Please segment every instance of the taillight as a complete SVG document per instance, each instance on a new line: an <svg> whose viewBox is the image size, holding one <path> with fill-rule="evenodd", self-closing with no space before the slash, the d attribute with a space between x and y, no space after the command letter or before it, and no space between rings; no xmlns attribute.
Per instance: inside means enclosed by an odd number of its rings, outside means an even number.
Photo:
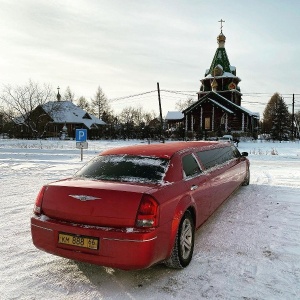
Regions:
<svg viewBox="0 0 300 300"><path fill-rule="evenodd" d="M42 202L44 194L46 187L47 186L43 186L39 192L36 199L33 211L34 213L34 214L38 215L41 214L42 210L41 211Z"/></svg>
<svg viewBox="0 0 300 300"><path fill-rule="evenodd" d="M137 214L136 222L136 226L139 227L147 228L151 227L155 227L158 225L159 211L159 205L155 199L152 196L148 195L143 195L140 204Z"/></svg>

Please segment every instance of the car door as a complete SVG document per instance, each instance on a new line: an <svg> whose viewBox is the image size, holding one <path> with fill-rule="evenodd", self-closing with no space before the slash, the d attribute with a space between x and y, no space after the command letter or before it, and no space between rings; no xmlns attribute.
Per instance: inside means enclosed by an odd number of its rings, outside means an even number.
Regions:
<svg viewBox="0 0 300 300"><path fill-rule="evenodd" d="M202 171L197 159L193 153L183 155L182 160L182 170L184 179L184 183L189 194L192 199L196 204L197 210L197 220L196 227L200 226L210 215L210 205L209 200L210 196L210 184L208 179L206 175Z"/></svg>
<svg viewBox="0 0 300 300"><path fill-rule="evenodd" d="M239 160L234 157L232 151L231 146L227 146L229 147L224 147L213 150L213 154L216 159L216 163L214 167L209 170L211 178L212 195L211 200L211 213L213 213L221 204L224 200L230 196L233 192L240 184L240 169Z"/></svg>

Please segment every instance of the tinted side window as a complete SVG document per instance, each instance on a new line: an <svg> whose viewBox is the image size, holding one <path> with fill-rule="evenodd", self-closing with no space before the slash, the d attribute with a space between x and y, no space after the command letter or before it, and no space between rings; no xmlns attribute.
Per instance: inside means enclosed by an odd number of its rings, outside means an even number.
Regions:
<svg viewBox="0 0 300 300"><path fill-rule="evenodd" d="M212 150L200 151L202 152L197 152L197 155L200 159L204 165L206 169L208 169L214 167L218 162L218 157L215 152L216 149L210 149Z"/></svg>
<svg viewBox="0 0 300 300"><path fill-rule="evenodd" d="M192 154L191 154L184 156L182 159L183 170L186 177L194 176L201 173L200 167L199 166L197 162Z"/></svg>
<svg viewBox="0 0 300 300"><path fill-rule="evenodd" d="M204 165L206 169L208 169L214 167L214 166L222 164L229 160L230 160L236 157L236 153L233 151L232 147L225 147L221 148L211 149L209 150L197 152L197 155Z"/></svg>
<svg viewBox="0 0 300 300"><path fill-rule="evenodd" d="M232 146L231 146L233 153L234 157L237 158L241 157L241 155L239 151L236 147Z"/></svg>
<svg viewBox="0 0 300 300"><path fill-rule="evenodd" d="M221 164L225 162L234 158L233 152L231 148L232 147L226 147L218 149L218 151L219 149L221 153L220 164Z"/></svg>

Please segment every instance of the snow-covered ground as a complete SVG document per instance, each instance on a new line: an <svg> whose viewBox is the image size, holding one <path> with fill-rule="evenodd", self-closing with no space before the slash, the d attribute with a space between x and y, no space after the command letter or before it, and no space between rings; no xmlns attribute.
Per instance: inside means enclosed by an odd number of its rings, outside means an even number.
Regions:
<svg viewBox="0 0 300 300"><path fill-rule="evenodd" d="M249 186L242 187L229 198L197 232L194 256L190 265L182 270L169 269L162 265L158 265L145 270L127 272L78 262L50 255L37 249L32 245L30 231L30 218L35 198L41 186L48 182L68 176L103 149L133 143L140 143L140 141L101 141L89 142L89 149L84 151L84 160L80 162L80 152L75 148L75 141L46 141L0 140L0 205L1 209L0 228L0 299L176 299L300 299L300 142L273 143L269 142L240 142L239 147L240 151L248 151L251 164L251 180Z"/></svg>

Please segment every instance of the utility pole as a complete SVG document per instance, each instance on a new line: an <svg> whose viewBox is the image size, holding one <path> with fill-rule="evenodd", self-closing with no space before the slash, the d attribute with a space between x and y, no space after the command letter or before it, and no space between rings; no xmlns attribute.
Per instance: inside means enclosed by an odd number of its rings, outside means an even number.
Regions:
<svg viewBox="0 0 300 300"><path fill-rule="evenodd" d="M161 126L161 137L163 142L164 142L163 131L163 124L162 111L161 104L160 91L159 82L157 82L158 97L159 105L160 116Z"/></svg>
<svg viewBox="0 0 300 300"><path fill-rule="evenodd" d="M294 110L295 102L294 93L293 95L292 110L292 140L294 140L294 120L295 116L294 115Z"/></svg>

